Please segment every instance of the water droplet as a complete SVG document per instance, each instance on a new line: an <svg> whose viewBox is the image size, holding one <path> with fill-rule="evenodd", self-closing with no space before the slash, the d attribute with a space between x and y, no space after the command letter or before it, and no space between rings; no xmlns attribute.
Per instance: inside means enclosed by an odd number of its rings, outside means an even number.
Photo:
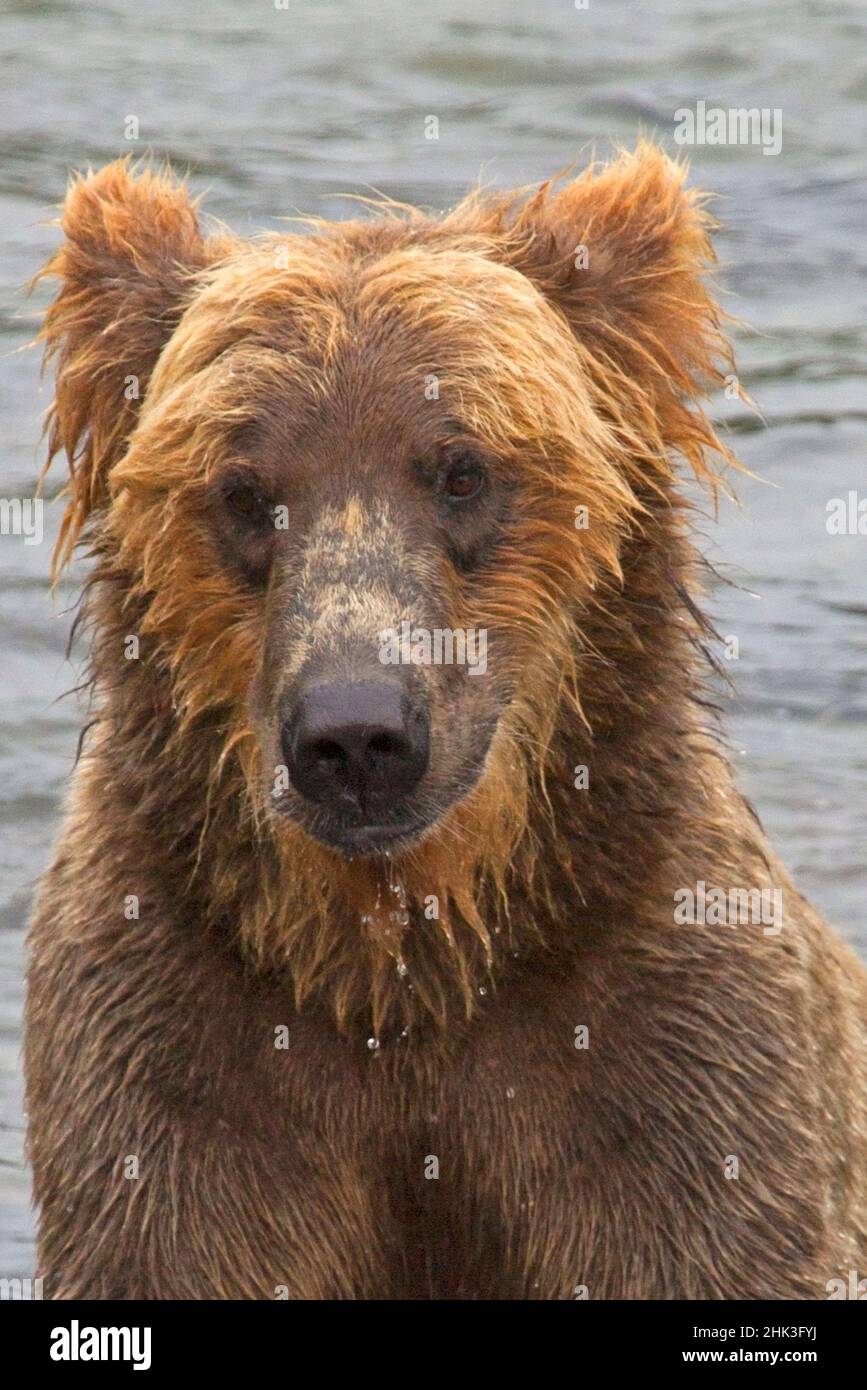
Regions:
<svg viewBox="0 0 867 1390"><path fill-rule="evenodd" d="M400 977L405 977L408 972L408 968L403 960L398 960L397 965L397 972Z"/></svg>
<svg viewBox="0 0 867 1390"><path fill-rule="evenodd" d="M367 1042L368 1049L375 1052L380 1048L380 1044L379 1039L375 1037L370 1037Z"/></svg>
<svg viewBox="0 0 867 1390"><path fill-rule="evenodd" d="M515 1092L514 1088L510 1087L506 1091L506 1095L507 1099L511 1100L515 1098Z"/></svg>
<svg viewBox="0 0 867 1390"><path fill-rule="evenodd" d="M478 992L480 996L484 996L487 994L487 990L485 986L480 986Z"/></svg>

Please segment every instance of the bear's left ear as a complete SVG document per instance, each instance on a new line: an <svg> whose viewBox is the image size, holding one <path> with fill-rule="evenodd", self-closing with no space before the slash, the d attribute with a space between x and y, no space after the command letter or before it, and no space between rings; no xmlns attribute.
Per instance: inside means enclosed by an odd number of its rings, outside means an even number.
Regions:
<svg viewBox="0 0 867 1390"><path fill-rule="evenodd" d="M730 348L721 330L721 313L705 281L716 258L709 238L714 222L703 209L703 196L685 188L686 167L644 140L606 166L594 166L558 190L546 184L524 201L507 198L476 202L476 229L500 242L499 256L531 279L565 317L581 345L602 397L648 447L660 456L673 450L685 456L699 475L708 475L705 455L712 450L729 457L702 411L686 408L722 381L731 364Z"/></svg>
<svg viewBox="0 0 867 1390"><path fill-rule="evenodd" d="M177 324L192 293L194 276L216 257L219 242L206 242L199 229L195 208L186 188L166 174L147 170L135 176L128 160L120 160L88 176L75 178L68 189L61 221L65 241L36 278L55 277L61 282L58 294L47 312L40 336L45 343L45 359L56 359L55 394L48 421L49 451L47 467L61 448L67 452L71 473L70 496L55 554L55 572L64 565L89 514L105 502L108 471L122 453L159 354Z"/></svg>

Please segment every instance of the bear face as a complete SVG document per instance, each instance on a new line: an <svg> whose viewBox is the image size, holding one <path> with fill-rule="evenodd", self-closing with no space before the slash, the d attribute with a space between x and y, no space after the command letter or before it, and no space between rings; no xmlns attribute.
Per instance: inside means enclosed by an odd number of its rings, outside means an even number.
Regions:
<svg viewBox="0 0 867 1390"><path fill-rule="evenodd" d="M182 709L219 697L260 765L260 803L346 853L393 850L430 830L477 785L489 756L508 767L518 761L509 729L527 698L551 705L571 663L570 625L603 566L616 563L618 526L634 504L613 463L618 441L593 404L592 384L569 326L524 274L491 260L467 233L444 237L433 223L429 234L410 228L399 236L339 229L312 238L276 238L235 252L204 276L158 359L125 452L110 473L106 529L123 567L150 596L142 630L173 656L176 698ZM471 651L484 642L485 664L427 659L417 634L456 634ZM341 730L363 722L381 745L358 753L341 745ZM575 526L580 506L595 516L594 528ZM389 633L398 634L396 660L384 660ZM324 725L317 708L330 700L339 707ZM187 595L202 595L191 624ZM217 649L227 674L214 680ZM310 706L314 727L300 727Z"/></svg>
<svg viewBox="0 0 867 1390"><path fill-rule="evenodd" d="M634 613L659 604L661 587L643 581L648 551L672 594L682 579L681 511L673 473L678 455L709 477L708 454L721 448L696 400L726 357L717 311L702 280L709 261L708 222L680 167L646 145L555 190L468 199L443 219L392 207L368 221L314 225L310 234L239 240L222 231L205 238L185 187L122 162L72 184L63 215L66 240L46 270L62 281L43 333L58 366L50 445L71 458L71 498L60 533L59 565L82 534L95 550L96 684L109 693L116 682L118 632L136 630L150 675L147 697L164 724L152 744L172 748L171 778L186 778L201 807L200 855L213 802L222 798L223 856L233 855L231 828L254 823L293 879L296 895L379 903L382 856L400 862L405 896L443 901L446 934L457 919L488 940L479 884L501 893L518 845L528 850L528 805L545 803L548 749L565 716L592 729L636 701L634 669L649 641L636 633Z"/></svg>
<svg viewBox="0 0 867 1390"><path fill-rule="evenodd" d="M576 432L586 451L601 454L605 430L586 403L580 362L568 329L524 276L448 242L361 250L350 234L276 240L231 258L208 278L161 354L126 455L112 472L109 526L125 565L153 591L145 628L176 654L189 642L184 597L191 591L212 595L195 642L176 678L194 703L219 646L237 684L236 727L250 730L261 769L261 804L348 854L394 848L430 830L478 784L501 720L522 692L522 674L560 640L565 583L574 580L574 597L591 584L596 558L575 530L575 496L593 491L561 451ZM504 328L518 317L531 321L533 353L517 361ZM457 635L441 663L417 639L417 633ZM363 722L379 743L365 754L349 747L353 725ZM468 361L466 316L478 316L474 350L487 372ZM249 314L232 310L242 292L250 298ZM588 419L579 429L575 398Z"/></svg>

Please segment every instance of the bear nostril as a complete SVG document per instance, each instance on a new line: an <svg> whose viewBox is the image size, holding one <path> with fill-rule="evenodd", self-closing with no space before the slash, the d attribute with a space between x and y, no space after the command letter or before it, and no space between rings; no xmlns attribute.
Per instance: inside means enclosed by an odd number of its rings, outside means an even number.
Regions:
<svg viewBox="0 0 867 1390"><path fill-rule="evenodd" d="M379 732L370 736L367 741L367 753L384 756L394 755L399 757L404 756L407 751L407 740L389 732Z"/></svg>
<svg viewBox="0 0 867 1390"><path fill-rule="evenodd" d="M338 772L347 762L347 755L345 749L336 741L328 739L320 739L313 744L309 751L309 756L319 762L324 771Z"/></svg>
<svg viewBox="0 0 867 1390"><path fill-rule="evenodd" d="M411 704L408 692L402 683L379 680L315 685L304 689L282 731L282 746L290 777L297 790L308 799L321 804L331 803L345 813L348 801L368 814L378 815L392 811L395 802L413 790L426 771L429 757L429 722L425 711Z"/></svg>

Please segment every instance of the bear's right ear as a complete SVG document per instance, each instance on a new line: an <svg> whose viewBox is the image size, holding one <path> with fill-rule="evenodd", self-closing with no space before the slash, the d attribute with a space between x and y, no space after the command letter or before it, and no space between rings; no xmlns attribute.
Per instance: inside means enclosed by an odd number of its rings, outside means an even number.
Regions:
<svg viewBox="0 0 867 1390"><path fill-rule="evenodd" d="M218 257L221 239L206 241L199 229L195 206L185 186L166 173L147 170L135 176L127 158L70 183L60 220L66 239L36 278L57 277L61 288L46 315L40 337L45 343L45 361L56 359L55 393L46 428L49 436L48 467L59 450L65 450L70 464L70 495L55 553L55 573L64 566L90 513L105 501L108 472L124 449L156 361L179 320L192 292L194 275Z"/></svg>

